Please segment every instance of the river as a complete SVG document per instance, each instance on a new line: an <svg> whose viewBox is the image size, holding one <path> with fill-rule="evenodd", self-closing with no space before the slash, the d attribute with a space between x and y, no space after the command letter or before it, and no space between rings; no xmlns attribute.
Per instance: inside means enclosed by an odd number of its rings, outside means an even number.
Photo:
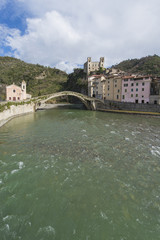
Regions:
<svg viewBox="0 0 160 240"><path fill-rule="evenodd" d="M13 119L0 129L0 240L54 240L156 240L160 239L160 117L116 114L72 109L56 109L38 112Z"/></svg>

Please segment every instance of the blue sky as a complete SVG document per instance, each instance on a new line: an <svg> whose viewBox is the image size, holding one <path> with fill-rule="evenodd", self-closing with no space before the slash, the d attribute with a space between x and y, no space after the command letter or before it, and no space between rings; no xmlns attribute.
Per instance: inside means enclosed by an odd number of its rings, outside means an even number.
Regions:
<svg viewBox="0 0 160 240"><path fill-rule="evenodd" d="M159 27L160 17L160 4L159 0L105 0L51 0L0 0L0 55L3 56L9 55L31 63L37 63L48 66L57 67L68 72L72 71L73 68L83 64L89 55L94 60L98 60L101 56L105 56L105 65L110 66L126 59L143 57L143 56L156 54L160 56L160 31Z"/></svg>

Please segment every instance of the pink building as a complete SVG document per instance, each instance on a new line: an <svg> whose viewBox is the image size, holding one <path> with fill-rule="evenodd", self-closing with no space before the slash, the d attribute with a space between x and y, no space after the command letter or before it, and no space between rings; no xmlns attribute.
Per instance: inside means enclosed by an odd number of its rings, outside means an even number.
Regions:
<svg viewBox="0 0 160 240"><path fill-rule="evenodd" d="M9 101L21 101L29 98L30 100L31 96L31 95L26 93L26 82L24 81L22 81L21 87L18 86L13 83L12 85L6 86L6 100Z"/></svg>
<svg viewBox="0 0 160 240"><path fill-rule="evenodd" d="M137 77L133 76L125 76L122 80L122 102L126 102L143 103L149 103L150 91L151 78L147 76L141 76Z"/></svg>

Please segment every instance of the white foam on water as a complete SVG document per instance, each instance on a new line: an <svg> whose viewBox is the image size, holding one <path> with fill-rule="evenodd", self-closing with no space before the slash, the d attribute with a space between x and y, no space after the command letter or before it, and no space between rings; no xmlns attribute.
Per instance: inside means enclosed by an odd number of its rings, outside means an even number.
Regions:
<svg viewBox="0 0 160 240"><path fill-rule="evenodd" d="M106 128L107 127L111 126L109 124L105 124Z"/></svg>
<svg viewBox="0 0 160 240"><path fill-rule="evenodd" d="M108 220L108 219L107 215L103 212L101 210L100 214L101 216L104 220Z"/></svg>
<svg viewBox="0 0 160 240"><path fill-rule="evenodd" d="M51 226L47 226L45 227L39 228L38 233L38 235L42 233L46 233L48 235L53 235L54 236L56 232L55 233L55 229Z"/></svg>
<svg viewBox="0 0 160 240"><path fill-rule="evenodd" d="M82 132L86 132L86 130L84 129L82 130L80 131Z"/></svg>
<svg viewBox="0 0 160 240"><path fill-rule="evenodd" d="M131 140L129 138L125 137L125 140L127 141Z"/></svg>
<svg viewBox="0 0 160 240"><path fill-rule="evenodd" d="M19 169L15 169L11 171L11 174L13 174L19 171Z"/></svg>
<svg viewBox="0 0 160 240"><path fill-rule="evenodd" d="M0 180L0 184L4 183L3 182L1 178Z"/></svg>
<svg viewBox="0 0 160 240"><path fill-rule="evenodd" d="M19 169L22 169L24 166L25 168L25 166L23 162L19 162L18 165L19 165Z"/></svg>
<svg viewBox="0 0 160 240"><path fill-rule="evenodd" d="M89 137L87 135L83 135L83 137Z"/></svg>
<svg viewBox="0 0 160 240"><path fill-rule="evenodd" d="M116 132L114 131L112 131L109 133L116 134Z"/></svg>
<svg viewBox="0 0 160 240"><path fill-rule="evenodd" d="M4 217L3 220L4 222L8 220L11 220L12 219L12 215L8 215Z"/></svg>
<svg viewBox="0 0 160 240"><path fill-rule="evenodd" d="M15 154L10 155L13 157L14 157L17 155Z"/></svg>
<svg viewBox="0 0 160 240"><path fill-rule="evenodd" d="M10 229L10 228L8 224L5 224L5 227L8 232Z"/></svg>
<svg viewBox="0 0 160 240"><path fill-rule="evenodd" d="M1 160L0 159L0 164L4 165L8 165L6 163Z"/></svg>
<svg viewBox="0 0 160 240"><path fill-rule="evenodd" d="M151 152L153 154L151 155L158 156L159 158L160 154L160 147L156 146L152 146Z"/></svg>

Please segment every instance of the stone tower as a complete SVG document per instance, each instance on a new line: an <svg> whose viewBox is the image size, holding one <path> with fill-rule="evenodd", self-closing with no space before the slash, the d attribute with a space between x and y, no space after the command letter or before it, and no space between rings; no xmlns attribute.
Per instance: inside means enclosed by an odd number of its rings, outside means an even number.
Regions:
<svg viewBox="0 0 160 240"><path fill-rule="evenodd" d="M104 57L101 57L100 60L100 68L104 68Z"/></svg>
<svg viewBox="0 0 160 240"><path fill-rule="evenodd" d="M26 99L26 82L23 80L21 84L21 88L23 97L23 99Z"/></svg>

